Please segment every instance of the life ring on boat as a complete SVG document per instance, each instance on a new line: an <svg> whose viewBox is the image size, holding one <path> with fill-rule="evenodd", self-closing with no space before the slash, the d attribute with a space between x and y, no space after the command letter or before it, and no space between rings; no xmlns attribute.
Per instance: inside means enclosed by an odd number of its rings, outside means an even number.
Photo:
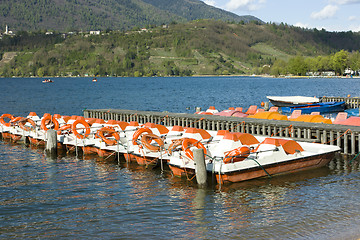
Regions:
<svg viewBox="0 0 360 240"><path fill-rule="evenodd" d="M171 155L173 151L179 147L180 146L182 146L182 141L183 143L184 138L182 138L178 139L172 140L172 142L168 148L168 154Z"/></svg>
<svg viewBox="0 0 360 240"><path fill-rule="evenodd" d="M224 157L223 161L225 164L237 162L242 161L247 158L250 154L250 148L247 146L241 146L226 153L225 157Z"/></svg>
<svg viewBox="0 0 360 240"><path fill-rule="evenodd" d="M140 145L137 142L138 139L140 135L146 132L146 133L151 134L153 133L149 128L145 127L144 128L140 128L134 132L136 133L133 134L132 143L134 145Z"/></svg>
<svg viewBox="0 0 360 240"><path fill-rule="evenodd" d="M159 152L164 145L164 143L160 136L155 135L155 134L150 133L148 134L144 134L141 138L141 142L144 146L146 148L152 152ZM151 143L152 141L155 141L158 145L159 146L153 145Z"/></svg>
<svg viewBox="0 0 360 240"><path fill-rule="evenodd" d="M10 114L3 114L0 118L0 123L5 126L8 127L12 126L11 125L11 122L10 122L13 118L14 120L14 116ZM3 119L7 118L11 120L9 122L5 122L5 120Z"/></svg>
<svg viewBox="0 0 360 240"><path fill-rule="evenodd" d="M28 118L22 118L24 119L20 120L19 124L18 124L20 128L26 131L31 131L31 130L36 128L36 124L32 119ZM25 125L27 122L31 124L32 127L27 126Z"/></svg>
<svg viewBox="0 0 360 240"><path fill-rule="evenodd" d="M19 116L18 117L14 117L14 118L10 120L10 124L13 124L23 119L23 117Z"/></svg>
<svg viewBox="0 0 360 240"><path fill-rule="evenodd" d="M57 134L60 135L63 133L61 132L69 129L71 129L71 124L66 124L62 126L57 130Z"/></svg>
<svg viewBox="0 0 360 240"><path fill-rule="evenodd" d="M120 139L120 135L119 134L114 128L110 127L103 127L97 131L97 134L106 144L111 146L117 144ZM112 136L116 139L109 139L110 136Z"/></svg>
<svg viewBox="0 0 360 240"><path fill-rule="evenodd" d="M207 154L207 151L203 144L198 140L191 138L185 138L182 143L182 148L185 153L185 154L189 159L194 160L194 158L192 150L189 148L193 147L197 147L198 149L202 148L204 150L204 154Z"/></svg>
<svg viewBox="0 0 360 240"><path fill-rule="evenodd" d="M72 131L77 138L82 139L83 139L89 136L90 134L90 126L84 119L80 119L78 120L77 120L73 123L71 128L72 130ZM85 133L84 134L80 134L77 130L78 130L77 127L78 124L80 124L84 126L85 127L81 129L85 129Z"/></svg>
<svg viewBox="0 0 360 240"><path fill-rule="evenodd" d="M42 118L41 123L41 129L42 129L46 131L50 129L58 130L59 128L59 123L56 119L56 118L53 117L49 114L47 114ZM53 125L48 128L47 124L48 126L49 124Z"/></svg>

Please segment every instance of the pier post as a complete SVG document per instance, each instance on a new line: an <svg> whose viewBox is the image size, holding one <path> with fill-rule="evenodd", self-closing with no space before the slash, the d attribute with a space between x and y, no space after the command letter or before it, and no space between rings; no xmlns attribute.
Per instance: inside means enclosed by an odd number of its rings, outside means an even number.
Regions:
<svg viewBox="0 0 360 240"><path fill-rule="evenodd" d="M356 146L355 139L355 134L353 133L351 133L351 154L354 155L356 154L355 149L355 144Z"/></svg>
<svg viewBox="0 0 360 240"><path fill-rule="evenodd" d="M45 150L48 156L52 157L50 158L55 158L57 155L57 131L52 129L49 129L46 133L47 137L46 148Z"/></svg>
<svg viewBox="0 0 360 240"><path fill-rule="evenodd" d="M200 187L202 187L206 186L207 178L207 174L205 160L204 151L201 147L200 149L197 149L193 150L194 161L195 165L195 171L197 182Z"/></svg>
<svg viewBox="0 0 360 240"><path fill-rule="evenodd" d="M270 105L269 107L270 102L264 102L264 107L265 111L268 111L270 107Z"/></svg>

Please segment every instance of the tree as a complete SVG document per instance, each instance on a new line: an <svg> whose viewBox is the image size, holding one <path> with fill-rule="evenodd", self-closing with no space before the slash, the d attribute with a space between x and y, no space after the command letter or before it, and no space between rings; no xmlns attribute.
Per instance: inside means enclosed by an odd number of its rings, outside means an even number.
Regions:
<svg viewBox="0 0 360 240"><path fill-rule="evenodd" d="M126 58L125 58L123 62L123 68L126 70L128 70L132 68L133 66L133 64L130 59Z"/></svg>
<svg viewBox="0 0 360 240"><path fill-rule="evenodd" d="M354 52L352 52L349 57L349 65L351 69L355 71L359 71L360 69L360 52L358 51Z"/></svg>
<svg viewBox="0 0 360 240"><path fill-rule="evenodd" d="M341 75L345 72L344 71L348 66L349 52L345 51L346 50L341 50L333 55L331 59L333 70L334 68L335 72Z"/></svg>
<svg viewBox="0 0 360 240"><path fill-rule="evenodd" d="M319 56L315 59L317 59L317 63L318 71L324 71L333 70L331 66L331 60L329 56Z"/></svg>
<svg viewBox="0 0 360 240"><path fill-rule="evenodd" d="M285 75L287 71L286 68L286 62L282 60L276 60L270 70L271 75L277 76L284 75Z"/></svg>
<svg viewBox="0 0 360 240"><path fill-rule="evenodd" d="M43 67L41 67L37 70L37 74L39 77L43 77L45 75L45 71Z"/></svg>
<svg viewBox="0 0 360 240"><path fill-rule="evenodd" d="M305 61L303 56L297 56L295 57L290 59L288 65L288 69L289 73L300 76L304 76L308 70L308 67Z"/></svg>

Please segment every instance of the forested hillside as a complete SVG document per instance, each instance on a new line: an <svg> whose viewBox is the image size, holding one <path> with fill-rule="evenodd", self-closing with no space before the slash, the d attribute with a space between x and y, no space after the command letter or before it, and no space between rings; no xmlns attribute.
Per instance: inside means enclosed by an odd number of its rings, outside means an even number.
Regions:
<svg viewBox="0 0 360 240"><path fill-rule="evenodd" d="M213 75L252 74L263 74L284 75L288 74L303 75L309 71L334 71L339 75L343 74L346 68L360 70L360 33L345 32L341 33L303 29L282 24L236 23L238 24L212 20L197 20L182 24L170 24L166 29L162 26L127 32L113 31L105 32L101 35L90 35L81 33L64 37L60 34L46 35L42 32L21 32L14 37L6 36L0 41L0 53L15 52L16 56L11 62L0 66L0 76L154 76Z"/></svg>
<svg viewBox="0 0 360 240"><path fill-rule="evenodd" d="M1 29L5 29L5 25L9 25L12 30L42 30L75 31L104 30L108 29L115 30L127 30L136 27L143 27L151 25L155 25L168 24L172 22L186 22L190 20L201 19L215 19L219 20L240 22L241 21L248 22L253 20L261 21L253 16L238 16L229 12L209 6L199 0L25 0L0 0L0 17Z"/></svg>

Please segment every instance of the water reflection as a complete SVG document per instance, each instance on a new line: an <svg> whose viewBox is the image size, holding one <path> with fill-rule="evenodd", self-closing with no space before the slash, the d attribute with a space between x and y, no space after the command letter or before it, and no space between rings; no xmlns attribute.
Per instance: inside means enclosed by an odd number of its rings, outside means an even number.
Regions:
<svg viewBox="0 0 360 240"><path fill-rule="evenodd" d="M360 235L359 228L360 188L359 160L354 160L350 165L348 160L335 158L328 167L270 178L259 179L245 182L222 185L220 192L217 184L211 184L205 189L198 188L195 181L191 182L172 176L170 170L148 169L133 163L127 163L123 158L118 162L116 158L109 162L95 156L83 157L65 155L53 160L46 158L42 149L35 149L1 142L0 147L0 230L4 236L52 238L75 236L79 238L98 238L100 231L103 238L163 238L167 236L185 238L203 238L208 239L221 237L247 239L267 239L276 238L297 239L301 238L318 239L334 239L349 235L350 239Z"/></svg>
<svg viewBox="0 0 360 240"><path fill-rule="evenodd" d="M199 189L196 183L174 177L167 168L163 173L158 169L151 170L120 159L120 165L114 157L107 160L93 156L76 156L64 153L54 160L46 158L42 149L0 141L0 237L19 239L25 238L130 239L198 238L209 239L221 238L246 239L355 239L360 237L360 202L360 168L359 159L352 161L338 157L324 168L299 173L224 185L209 184L207 189ZM46 112L68 115L82 115L83 108L114 108L179 112L194 112L195 107L207 108L210 103L220 109L239 106L244 107L266 101L265 95L286 95L296 89L298 95L306 95L310 92L318 96L338 96L344 94L358 95L359 89L358 79L280 79L229 77L202 77L198 78L102 78L95 86L90 79L59 78L51 85L42 85L40 79L2 79L2 96L4 100L0 107L0 112L23 116L34 110L39 116ZM234 91L229 91L229 86L244 86ZM65 93L72 98L64 98L62 94L54 94L54 91Z"/></svg>

